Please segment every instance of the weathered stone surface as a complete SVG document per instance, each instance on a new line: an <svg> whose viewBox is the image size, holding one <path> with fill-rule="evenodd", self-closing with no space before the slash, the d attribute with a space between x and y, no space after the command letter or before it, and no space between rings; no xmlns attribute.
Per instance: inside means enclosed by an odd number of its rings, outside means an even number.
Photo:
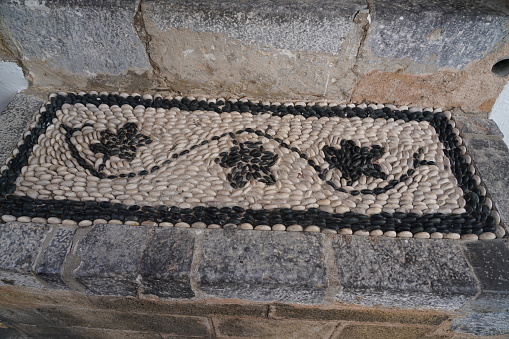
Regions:
<svg viewBox="0 0 509 339"><path fill-rule="evenodd" d="M161 335L157 333L148 333L133 331L129 331L87 328L79 327L54 327L44 326L22 325L17 325L23 332L27 334L27 338L98 338L121 339L160 339ZM25 337L13 337L17 339Z"/></svg>
<svg viewBox="0 0 509 339"><path fill-rule="evenodd" d="M268 338L276 338L280 339L287 338L329 338L338 322L326 321L280 320L255 319L251 318L215 318L214 321L219 331L219 335L233 337Z"/></svg>
<svg viewBox="0 0 509 339"><path fill-rule="evenodd" d="M356 52L361 39L362 29L353 19L359 11L367 11L365 1L312 1L296 3L285 1L259 2L253 1L244 2L214 1L173 1L155 0L142 3L146 29L150 36L149 51L159 67L161 75L172 88L181 91L205 92L214 95L239 95L246 94L251 96L287 98L303 98L312 99L323 96L346 100L356 77L351 69L354 65Z"/></svg>
<svg viewBox="0 0 509 339"><path fill-rule="evenodd" d="M37 287L42 287L42 284L36 279L34 274L37 257L42 250L45 238L49 235L51 229L48 225L26 224L14 222L0 226L0 285L8 284L9 285L19 285Z"/></svg>
<svg viewBox="0 0 509 339"><path fill-rule="evenodd" d="M65 86L80 85L84 87L90 79L102 80L104 86L117 86L123 82L114 76L122 75L133 78L151 69L146 51L133 26L138 1L132 0L119 2L111 0L105 1L90 1L72 2L58 1L40 2L1 2L0 11L9 35L23 57L23 62L30 72L29 76L35 85ZM66 75L74 78L65 79Z"/></svg>
<svg viewBox="0 0 509 339"><path fill-rule="evenodd" d="M32 95L18 94L11 101L8 105L0 114L0 164L4 164L7 158L14 149L17 143L21 138L31 120L36 114L44 101Z"/></svg>
<svg viewBox="0 0 509 339"><path fill-rule="evenodd" d="M509 168L509 151L507 146L502 139L493 140L489 139L474 139L466 138L464 141L474 161L474 165L487 188L489 194L491 194L494 205L500 214L506 233L509 232L509 189L509 178L506 169Z"/></svg>
<svg viewBox="0 0 509 339"><path fill-rule="evenodd" d="M58 288L67 288L67 287L62 279L63 267L64 262L72 244L74 233L74 229L60 227L58 228L42 254L37 266L36 271L37 275L53 287Z"/></svg>
<svg viewBox="0 0 509 339"><path fill-rule="evenodd" d="M185 317L154 314L135 313L130 311L120 312L110 310L106 311L93 309L87 309L56 307L39 307L37 310L46 317L57 322L63 327L77 326L91 328L122 330L180 335L191 337L194 336L205 336L209 335L207 318L186 316Z"/></svg>
<svg viewBox="0 0 509 339"><path fill-rule="evenodd" d="M11 304L19 304L32 305L39 304L64 306L81 307L87 307L91 305L87 296L83 293L68 290L54 289L37 289L26 287L5 285L0 287L0 292L2 296L0 300L0 305Z"/></svg>
<svg viewBox="0 0 509 339"><path fill-rule="evenodd" d="M509 29L506 25L509 18L509 10L503 0L488 2L450 0L446 1L432 0L406 0L397 2L387 1L375 1L375 10L372 31L368 39L368 43L375 54L380 58L409 59L421 64L425 64L433 67L449 69L462 69L471 62L482 57L486 51L491 51L496 44L507 36ZM473 40L480 43L473 44Z"/></svg>
<svg viewBox="0 0 509 339"><path fill-rule="evenodd" d="M482 135L497 136L503 139L503 134L500 130L496 123L492 119L478 118L458 115L454 117L457 127L462 134L471 134Z"/></svg>
<svg viewBox="0 0 509 339"><path fill-rule="evenodd" d="M285 302L316 303L322 301L327 285L324 262L323 243L323 238L322 234L265 232L246 232L227 229L223 231L206 231L204 236L203 253L199 269L201 289L211 296L246 299L263 301L276 300Z"/></svg>
<svg viewBox="0 0 509 339"><path fill-rule="evenodd" d="M190 298L194 297L194 293L191 288L190 282L191 264L193 256L195 231L191 230L174 228L160 227L155 227L144 252L141 261L140 268L145 294L151 294L166 298Z"/></svg>
<svg viewBox="0 0 509 339"><path fill-rule="evenodd" d="M58 324L46 318L37 312L33 306L19 305L0 305L0 321L10 324L20 324L18 323L27 324L41 326L52 326Z"/></svg>
<svg viewBox="0 0 509 339"><path fill-rule="evenodd" d="M487 336L498 335L505 337L509 334L509 294L505 292L499 293L487 292L489 293L483 293L460 310L463 315L452 320L451 329L458 332Z"/></svg>
<svg viewBox="0 0 509 339"><path fill-rule="evenodd" d="M277 304L271 308L270 317L286 319L288 318L316 320L331 320L344 321L390 323L412 324L431 325L439 325L448 318L448 314L439 313L432 311L422 311L414 310L411 312L404 310L393 310L372 308L372 309L356 307L350 305L346 307L340 307L320 308L315 306L297 307L294 305Z"/></svg>
<svg viewBox="0 0 509 339"><path fill-rule="evenodd" d="M506 301L506 308L499 311L485 312L473 312L461 317L453 319L451 325L451 329L458 332L462 332L480 336L509 335L509 303L507 303L507 295L505 295Z"/></svg>
<svg viewBox="0 0 509 339"><path fill-rule="evenodd" d="M3 338L17 338L22 339L27 338L27 336L21 332L14 328L8 327L0 327L0 337Z"/></svg>
<svg viewBox="0 0 509 339"><path fill-rule="evenodd" d="M506 241L501 240L466 242L465 244L467 257L470 263L473 268L478 280L480 281L482 290L490 292L500 292L509 293L509 249Z"/></svg>
<svg viewBox="0 0 509 339"><path fill-rule="evenodd" d="M207 317L213 315L218 316L222 315L229 316L243 316L266 317L268 309L268 305L259 303L254 304L238 303L233 303L228 301L220 302L217 299L214 303L209 300L200 302L190 301L176 301L172 302L156 300L134 298L95 296L90 296L89 299L95 307L108 310L129 311L141 313L154 313L180 315L201 316Z"/></svg>
<svg viewBox="0 0 509 339"><path fill-rule="evenodd" d="M395 327L371 325L348 325L341 331L339 337L336 339L363 339L367 338L390 339L417 339L424 338L426 334L430 332L430 328L412 327Z"/></svg>
<svg viewBox="0 0 509 339"><path fill-rule="evenodd" d="M464 302L477 293L475 277L462 254L460 246L453 241L423 239L405 239L373 238L353 236L343 236L336 239L333 244L339 272L339 278L344 288L342 292L336 296L336 300L368 305L379 304L383 305L416 308L437 308L454 309L460 307Z"/></svg>
<svg viewBox="0 0 509 339"><path fill-rule="evenodd" d="M460 107L467 112L489 112L507 79L494 75L491 71L492 66L509 52L509 45L505 39L509 31L507 23L509 19L508 9L502 0L488 3L484 2L452 0L448 1L434 1L419 0L402 2L374 1L372 9L372 21L367 31L367 37L359 52L357 69L360 76L350 99L355 102L367 101L433 107Z"/></svg>
<svg viewBox="0 0 509 339"><path fill-rule="evenodd" d="M76 254L80 259L79 267L73 271L73 275L75 279L86 287L92 294L117 295L135 295L138 286L136 281L139 271L140 259L147 240L147 234L150 228L124 225L105 225L101 224L94 226L78 244Z"/></svg>

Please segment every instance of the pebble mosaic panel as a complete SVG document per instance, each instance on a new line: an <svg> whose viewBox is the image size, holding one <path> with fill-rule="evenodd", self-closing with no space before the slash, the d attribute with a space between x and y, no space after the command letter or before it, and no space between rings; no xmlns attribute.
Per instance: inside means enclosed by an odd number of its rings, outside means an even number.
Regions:
<svg viewBox="0 0 509 339"><path fill-rule="evenodd" d="M0 207L4 221L24 221L88 225L95 223L117 223L206 228L220 228L229 224L245 229L307 231L350 234L432 238L494 238L499 218L473 165L450 113L437 110L377 105L347 105L304 103L272 103L255 101L117 94L91 92L52 94L1 170L0 185Z"/></svg>

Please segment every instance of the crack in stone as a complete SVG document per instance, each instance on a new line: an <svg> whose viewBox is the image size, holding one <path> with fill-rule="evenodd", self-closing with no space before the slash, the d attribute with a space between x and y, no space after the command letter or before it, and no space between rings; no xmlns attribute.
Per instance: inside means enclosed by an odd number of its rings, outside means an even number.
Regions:
<svg viewBox="0 0 509 339"><path fill-rule="evenodd" d="M357 76L361 76L358 70L359 64L360 59L365 42L367 38L369 29L371 24L371 17L374 12L374 7L373 0L366 0L367 12L364 10L359 11L355 14L353 19L354 23L359 24L362 30L362 35L355 56L355 61L353 65L351 71ZM351 102L354 91L352 90L348 101Z"/></svg>
<svg viewBox="0 0 509 339"><path fill-rule="evenodd" d="M161 74L161 70L158 64L154 60L151 54L150 49L150 42L152 41L152 37L148 31L145 23L143 10L143 6L144 0L140 0L133 20L133 25L138 37L143 44L150 64L153 70L154 75L159 82L163 82Z"/></svg>

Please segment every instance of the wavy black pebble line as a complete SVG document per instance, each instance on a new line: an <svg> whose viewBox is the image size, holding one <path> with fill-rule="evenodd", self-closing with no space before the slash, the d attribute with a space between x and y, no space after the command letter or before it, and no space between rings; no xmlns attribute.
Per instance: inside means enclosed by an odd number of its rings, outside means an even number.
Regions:
<svg viewBox="0 0 509 339"><path fill-rule="evenodd" d="M363 230L370 231L375 230L417 233L422 232L439 232L443 233L476 234L495 231L495 220L491 215L491 210L484 203L486 197L478 186L470 169L470 164L465 161L458 141L452 127L443 113L394 111L386 107L382 109L365 108L306 106L265 105L261 103L222 101L211 103L184 98L180 100L174 99L144 99L140 96L100 95L92 94L78 95L70 92L67 96L58 95L50 98L36 125L24 139L16 156L7 162L7 169L2 171L0 179L0 211L5 215L36 217L46 218L53 217L77 221L101 219L126 221L183 222L191 224L195 222L224 225L228 223L249 223L254 226L282 224L286 226L297 224L304 226L312 225L335 230L349 227L352 231ZM176 206L129 206L117 203L89 201L55 200L41 200L28 197L11 195L16 189L15 182L23 167L28 164L28 159L38 139L52 123L56 113L66 103L71 104L95 105L106 104L110 106L127 104L133 107L139 106L169 109L175 107L187 111L213 111L219 113L236 111L254 114L268 113L274 116L299 115L305 117L378 118L408 121L428 121L435 129L443 146L444 153L450 161L451 169L464 193L464 198L466 202L465 213L448 215L437 213L421 215L401 212L366 215L352 212L342 213L328 213L313 207L303 211L297 211L285 208L266 210L245 209L239 206L218 208L200 206L192 208L180 208ZM283 141L274 139L283 147L290 147ZM314 166L313 160L308 160L309 166ZM263 131L252 131L257 134L262 133L266 136ZM301 158L307 159L305 154L300 153ZM158 170L151 167L150 171ZM296 148L291 151L299 152Z"/></svg>

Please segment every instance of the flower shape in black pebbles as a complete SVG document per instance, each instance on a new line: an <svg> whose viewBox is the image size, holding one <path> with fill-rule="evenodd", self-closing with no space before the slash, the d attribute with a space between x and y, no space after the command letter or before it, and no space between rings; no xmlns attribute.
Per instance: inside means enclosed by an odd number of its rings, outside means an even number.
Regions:
<svg viewBox="0 0 509 339"><path fill-rule="evenodd" d="M154 141L149 137L143 134L138 133L138 126L134 123L126 123L120 128L116 134L108 130L101 131L100 135L101 135L100 143L91 144L90 149L95 153L104 153L104 162L111 156L117 156L122 159L126 159L129 163L135 158L136 152L138 147L148 145Z"/></svg>
<svg viewBox="0 0 509 339"><path fill-rule="evenodd" d="M340 143L341 148L340 149L330 146L324 146L323 151L325 156L325 160L329 165L329 171L336 167L342 174L342 178L347 179L347 185L351 186L356 181L363 175L378 178L386 179L387 175L386 173L382 172L381 168L376 162L384 152L384 148L379 145L374 145L370 147L360 147L356 145L354 141L342 139Z"/></svg>
<svg viewBox="0 0 509 339"><path fill-rule="evenodd" d="M231 148L229 152L223 152L219 154L219 158L214 161L224 168L231 168L231 172L227 174L227 178L233 188L243 188L252 178L268 185L274 185L276 180L269 168L274 165L278 159L278 155L264 149L260 142L253 142L247 141Z"/></svg>

